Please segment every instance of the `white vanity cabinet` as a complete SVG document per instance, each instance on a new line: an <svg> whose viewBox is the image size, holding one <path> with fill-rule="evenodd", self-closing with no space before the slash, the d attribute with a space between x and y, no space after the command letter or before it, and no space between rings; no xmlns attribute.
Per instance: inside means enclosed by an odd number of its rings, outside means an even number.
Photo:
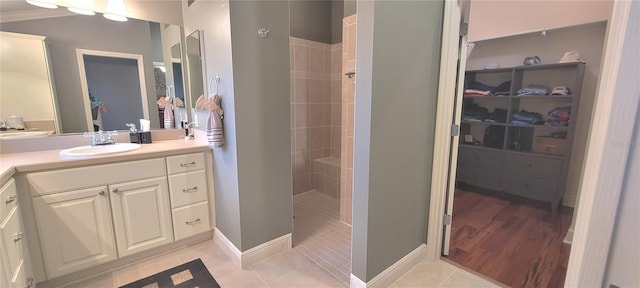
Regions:
<svg viewBox="0 0 640 288"><path fill-rule="evenodd" d="M117 258L108 197L106 185L91 188L47 195L33 198L34 207L36 212L41 242L44 254L46 270L50 278L58 276L113 260Z"/></svg>
<svg viewBox="0 0 640 288"><path fill-rule="evenodd" d="M32 173L28 173L27 178L33 198L34 207L47 276L51 279L149 249L173 242L169 199L164 158L151 159Z"/></svg>
<svg viewBox="0 0 640 288"><path fill-rule="evenodd" d="M0 283L1 287L21 288L34 287L35 283L26 242L26 236L22 220L21 213L18 201L16 185L14 179L10 179L0 187L0 226Z"/></svg>
<svg viewBox="0 0 640 288"><path fill-rule="evenodd" d="M209 208L206 170L205 169L206 165L204 153L195 153L189 154L166 157L170 192L175 240L179 240L194 235L211 230Z"/></svg>
<svg viewBox="0 0 640 288"><path fill-rule="evenodd" d="M119 256L122 257L173 242L173 234L171 224L170 208L166 177L157 178L113 185L109 185L115 232Z"/></svg>

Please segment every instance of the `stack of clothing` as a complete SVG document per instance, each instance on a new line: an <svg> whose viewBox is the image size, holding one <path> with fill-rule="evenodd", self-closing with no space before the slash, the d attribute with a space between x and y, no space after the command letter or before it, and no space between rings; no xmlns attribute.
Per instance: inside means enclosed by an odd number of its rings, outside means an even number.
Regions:
<svg viewBox="0 0 640 288"><path fill-rule="evenodd" d="M538 95L547 95L550 93L550 89L548 87L541 85L532 84L518 90L516 96Z"/></svg>
<svg viewBox="0 0 640 288"><path fill-rule="evenodd" d="M492 112L490 113L486 119L484 119L485 122L500 123L506 123L507 117L507 110L505 109L497 108Z"/></svg>
<svg viewBox="0 0 640 288"><path fill-rule="evenodd" d="M519 112L515 113L511 115L511 118L512 124L523 125L536 125L545 124L545 121L539 113L526 111L527 110L522 110Z"/></svg>
<svg viewBox="0 0 640 288"><path fill-rule="evenodd" d="M504 82L497 86L492 86L484 84L479 82L474 81L469 83L465 89L464 96L484 96L505 95L509 95L509 91L511 86L511 81Z"/></svg>
<svg viewBox="0 0 640 288"><path fill-rule="evenodd" d="M550 116L550 118L546 120L545 125L549 126L560 127L567 127L569 124L571 110L571 106L566 106L564 107L559 107L555 108L548 112L548 116Z"/></svg>
<svg viewBox="0 0 640 288"><path fill-rule="evenodd" d="M483 107L480 106L475 103L470 103L468 104L464 104L463 107L463 113L462 120L465 121L477 122L481 122L488 118L489 117L489 113L487 108Z"/></svg>

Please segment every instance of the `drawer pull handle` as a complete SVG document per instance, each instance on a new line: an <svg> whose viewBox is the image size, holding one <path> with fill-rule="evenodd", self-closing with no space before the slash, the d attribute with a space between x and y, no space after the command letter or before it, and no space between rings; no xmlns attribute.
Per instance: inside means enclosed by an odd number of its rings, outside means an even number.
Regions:
<svg viewBox="0 0 640 288"><path fill-rule="evenodd" d="M14 238L14 242L16 242L20 241L23 237L23 232L19 232L15 234Z"/></svg>
<svg viewBox="0 0 640 288"><path fill-rule="evenodd" d="M105 191L100 191L98 194L102 196L106 195L105 194Z"/></svg>
<svg viewBox="0 0 640 288"><path fill-rule="evenodd" d="M196 165L196 162L194 161L190 161L192 162L182 163L179 165L182 167L187 167L191 166Z"/></svg>
<svg viewBox="0 0 640 288"><path fill-rule="evenodd" d="M31 288L33 286L34 278L30 277L27 280L27 286L24 286L24 288Z"/></svg>
<svg viewBox="0 0 640 288"><path fill-rule="evenodd" d="M113 189L112 192L114 193L118 193L119 191L119 189L115 188L117 189Z"/></svg>
<svg viewBox="0 0 640 288"><path fill-rule="evenodd" d="M200 218L197 218L197 219L184 222L188 225L194 225L199 223L200 222Z"/></svg>
<svg viewBox="0 0 640 288"><path fill-rule="evenodd" d="M16 197L14 196L10 196L6 198L5 203L5 204L9 204L15 201L16 201Z"/></svg>
<svg viewBox="0 0 640 288"><path fill-rule="evenodd" d="M187 193L195 192L199 189L197 188L199 187L195 186L191 188L188 188L182 189L182 192Z"/></svg>

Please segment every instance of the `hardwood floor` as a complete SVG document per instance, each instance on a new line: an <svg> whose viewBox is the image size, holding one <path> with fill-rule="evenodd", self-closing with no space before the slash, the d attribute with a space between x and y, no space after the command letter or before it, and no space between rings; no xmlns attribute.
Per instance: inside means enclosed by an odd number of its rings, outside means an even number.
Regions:
<svg viewBox="0 0 640 288"><path fill-rule="evenodd" d="M562 241L571 223L572 209L564 207L554 216L546 205L540 205L534 202L518 199L510 199L455 189L452 229L449 260L512 287L563 287L570 250L570 245L564 244Z"/></svg>

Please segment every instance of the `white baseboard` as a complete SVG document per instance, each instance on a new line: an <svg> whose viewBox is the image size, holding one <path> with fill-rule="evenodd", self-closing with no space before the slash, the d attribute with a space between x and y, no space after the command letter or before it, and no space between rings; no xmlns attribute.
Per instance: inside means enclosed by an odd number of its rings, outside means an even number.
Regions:
<svg viewBox="0 0 640 288"><path fill-rule="evenodd" d="M292 234L290 233L277 238L257 246L246 251L241 252L217 227L214 230L214 242L220 247L221 247L226 254L231 257L234 262L244 269L253 264L276 254L286 251L292 247Z"/></svg>
<svg viewBox="0 0 640 288"><path fill-rule="evenodd" d="M241 251L215 226L214 231L213 240L232 260L235 263L240 266L241 264Z"/></svg>
<svg viewBox="0 0 640 288"><path fill-rule="evenodd" d="M350 281L350 287L355 288L379 288L388 287L393 283L400 278L416 265L424 259L426 251L426 245L422 244L411 252L383 271L368 282L364 282L355 275L351 274Z"/></svg>
<svg viewBox="0 0 640 288"><path fill-rule="evenodd" d="M292 233L287 234L267 242L250 249L241 253L241 267L245 268L253 264L269 257L276 254L286 251L292 248Z"/></svg>

